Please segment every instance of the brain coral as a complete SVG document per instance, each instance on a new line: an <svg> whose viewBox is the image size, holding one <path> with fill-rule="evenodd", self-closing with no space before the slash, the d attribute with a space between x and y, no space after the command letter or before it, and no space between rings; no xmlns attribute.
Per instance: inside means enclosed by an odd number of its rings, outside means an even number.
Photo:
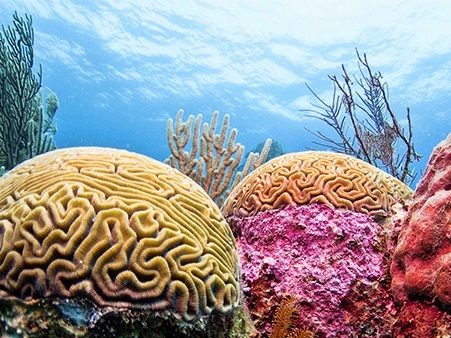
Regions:
<svg viewBox="0 0 451 338"><path fill-rule="evenodd" d="M233 235L217 207L202 189L189 178L166 165L141 155L114 149L88 147L56 150L36 157L21 164L0 179L0 290L25 299L52 296L66 297L85 296L100 305L173 311L188 319L208 313L215 309L226 312L238 303L238 262Z"/></svg>
<svg viewBox="0 0 451 338"><path fill-rule="evenodd" d="M386 216L392 204L396 201L405 201L412 197L413 191L399 180L371 165L348 155L323 151L307 151L305 152L291 153L275 158L261 166L247 176L234 188L224 204L222 212L226 216L251 216L268 209L279 208L292 204L324 203L339 208L343 208L375 216Z"/></svg>

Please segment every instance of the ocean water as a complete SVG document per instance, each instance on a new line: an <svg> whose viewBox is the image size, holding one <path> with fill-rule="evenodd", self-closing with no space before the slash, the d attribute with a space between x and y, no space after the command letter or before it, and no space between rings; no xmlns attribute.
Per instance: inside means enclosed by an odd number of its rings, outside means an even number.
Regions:
<svg viewBox="0 0 451 338"><path fill-rule="evenodd" d="M167 139L167 121L183 109L184 116L202 114L204 122L209 122L214 111L219 111L218 133L223 116L230 115L230 127L238 130L236 141L244 145L247 153L269 138L278 143L285 153L329 148L315 144L319 141L308 129L337 140L336 132L323 121L311 117L309 111L320 103L308 88L312 88L324 104L331 104L334 97L330 76L336 75L340 84L344 83L342 66L346 69L354 88L358 87L362 69L356 54L367 55L372 71L383 76L390 105L402 128L407 129L406 110L410 109L415 151L423 157L411 166L417 175L410 186L414 189L424 170L433 148L451 132L451 38L451 6L418 0L373 2L348 0L280 1L231 0L223 1L98 0L94 1L66 0L1 0L0 5L0 23L4 29L12 24L15 11L21 16L28 14L33 18L35 73L42 66L42 89L44 97L52 91L58 96L59 106L54 121L58 130L54 137L57 147L99 146L124 149L164 161L170 154ZM87 325L88 311L70 304L60 306L60 312L78 326ZM282 245L276 255L271 256L267 238L261 248L269 262L277 262L289 246ZM325 236L328 241L333 238L349 249L362 245L354 240L345 243L337 233ZM335 253L322 260L323 251L310 257L334 265ZM292 252L297 262L284 265L297 268L298 247ZM392 308L377 305L378 310L389 311L392 321ZM286 236L287 244L296 244L291 236ZM362 92L353 91L355 103ZM16 331L17 321L11 320L11 328ZM260 233L271 237L273 232L267 230ZM128 326L115 321L122 329L127 330ZM266 285L255 290L268 290ZM387 289L385 275L382 286ZM279 228L281 233L287 230L284 226ZM311 275L303 280L309 284ZM259 259L248 259L251 264ZM352 260L352 266L361 267ZM315 229L328 229L317 225Z"/></svg>
<svg viewBox="0 0 451 338"><path fill-rule="evenodd" d="M11 25L13 12L32 15L35 34L35 66L42 64L44 93L51 89L58 95L60 105L54 120L59 128L55 138L58 148L78 146L101 146L125 149L163 160L169 155L166 137L166 121L183 108L185 115L202 113L208 122L214 110L230 115L230 126L238 129L238 140L249 151L269 137L281 144L285 152L303 151L309 148L324 149L312 143L316 139L306 128L333 136L335 132L320 121L308 117L302 110L311 108L317 102L307 88L306 83L328 103L332 100L332 85L327 75L341 75L341 64L345 65L350 75L360 75L355 49L367 54L372 70L381 72L389 86L389 100L401 124L406 128L405 109L410 106L415 148L422 158L413 168L419 173L413 187L424 169L433 147L451 132L451 100L449 95L451 74L450 59L451 46L446 35L450 28L449 15L451 10L417 3L406 6L400 1L383 8L362 8L346 2L339 8L329 8L326 2L308 6L258 4L251 1L207 4L202 2L168 4L156 1L106 1L86 2L72 1L4 0L0 5L0 21L4 26ZM428 36L422 31L428 26Z"/></svg>

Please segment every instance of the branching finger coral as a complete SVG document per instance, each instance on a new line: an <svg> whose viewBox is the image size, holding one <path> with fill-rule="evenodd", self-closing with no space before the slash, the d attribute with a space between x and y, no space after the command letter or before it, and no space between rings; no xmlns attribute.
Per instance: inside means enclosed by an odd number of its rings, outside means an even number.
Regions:
<svg viewBox="0 0 451 338"><path fill-rule="evenodd" d="M250 152L242 171L238 171L244 152L244 146L239 143L235 143L237 129L233 128L228 134L229 122L229 114L224 116L219 134L215 134L219 112L214 112L210 123L205 122L201 128L202 117L201 113L195 117L191 114L186 122L182 121L183 110L179 110L175 120L169 119L167 126L167 137L171 155L165 162L190 177L205 190L217 205L221 206L229 191L245 176L264 162L270 149L271 143L270 138L266 141L260 154Z"/></svg>

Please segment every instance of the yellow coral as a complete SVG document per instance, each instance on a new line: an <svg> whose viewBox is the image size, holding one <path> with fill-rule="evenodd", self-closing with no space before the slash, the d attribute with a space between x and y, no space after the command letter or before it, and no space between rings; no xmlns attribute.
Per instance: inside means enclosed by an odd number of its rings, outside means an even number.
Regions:
<svg viewBox="0 0 451 338"><path fill-rule="evenodd" d="M394 202L400 201L405 202L412 197L414 191L397 179L377 168L363 161L344 154L322 151L307 151L305 152L291 153L275 158L261 166L247 176L234 188L224 204L222 211L226 217L233 215L240 216L254 215L261 211L281 207L291 204L325 203L338 208L343 208L376 216L386 216Z"/></svg>
<svg viewBox="0 0 451 338"><path fill-rule="evenodd" d="M296 299L290 295L284 298L283 298L275 313L272 330L269 338L284 338L293 328L293 319L299 315L298 310L295 304Z"/></svg>
<svg viewBox="0 0 451 338"><path fill-rule="evenodd" d="M295 327L295 321L299 314L299 309L295 303L297 299L292 296L287 294L282 300L275 313L272 330L269 338L314 338L315 333L305 328L299 328Z"/></svg>
<svg viewBox="0 0 451 338"><path fill-rule="evenodd" d="M227 311L237 305L239 296L238 262L234 239L218 208L201 188L189 178L168 166L147 157L125 151L90 147L57 150L26 161L0 179L0 289L23 298L50 296L73 297L77 295L87 296L101 306L105 305L173 311L188 319L216 310Z"/></svg>

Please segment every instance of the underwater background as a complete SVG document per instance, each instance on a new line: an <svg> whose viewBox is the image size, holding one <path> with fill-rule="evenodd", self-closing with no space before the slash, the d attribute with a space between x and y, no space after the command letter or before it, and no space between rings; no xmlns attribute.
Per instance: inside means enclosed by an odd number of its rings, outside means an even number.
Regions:
<svg viewBox="0 0 451 338"><path fill-rule="evenodd" d="M169 156L166 134L166 122L182 108L186 115L202 113L207 121L214 111L230 115L230 126L238 129L237 141L245 145L248 152L268 137L280 143L285 153L321 147L311 144L316 138L304 128L334 134L322 121L307 116L305 110L317 102L306 84L328 103L332 99L333 87L328 75L341 76L341 64L345 66L349 74L360 75L356 49L366 54L373 71L380 71L389 87L389 100L400 122L405 126L406 107L410 108L415 149L423 158L414 164L418 180L435 145L445 138L450 131L451 43L449 36L451 29L451 5L443 1L380 1L376 2L336 1L297 2L217 1L81 1L3 0L0 4L0 22L5 26L11 25L14 11L32 16L35 35L34 51L35 69L42 65L44 94L50 90L58 95L59 107L54 119L58 129L54 139L58 148L77 146L103 146L125 149L163 160Z"/></svg>
<svg viewBox="0 0 451 338"><path fill-rule="evenodd" d="M161 2L153 1L3 1L0 5L0 237L0 337L87 337L272 338L387 337L408 338L449 337L451 332L451 121L449 114L451 6L443 1L314 2L200 1Z"/></svg>

